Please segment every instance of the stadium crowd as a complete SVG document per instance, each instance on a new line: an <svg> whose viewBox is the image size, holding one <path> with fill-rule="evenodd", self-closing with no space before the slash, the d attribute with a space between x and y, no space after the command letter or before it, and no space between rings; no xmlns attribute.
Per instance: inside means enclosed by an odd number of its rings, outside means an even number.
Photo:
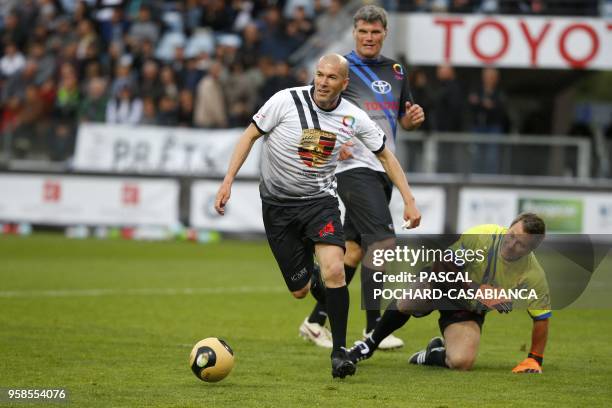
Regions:
<svg viewBox="0 0 612 408"><path fill-rule="evenodd" d="M347 0L5 0L0 3L0 148L14 157L47 157L53 160L64 160L72 155L79 123L90 122L208 128L243 127L258 107L278 90L307 83L310 74L298 65L289 65L290 57L312 34L348 24L340 13ZM507 99L500 84L500 71L483 68L482 76L472 83L457 74L452 66L441 66L432 71L409 67L414 99L429 113L423 129L427 131L494 133L547 133L538 128L523 125L510 122ZM389 10L475 12L492 3L500 7L515 4L520 12L529 13L538 2L546 5L542 12L553 13L555 5L583 7L584 14L591 14L590 1L496 0L387 0L382 2Z"/></svg>
<svg viewBox="0 0 612 408"><path fill-rule="evenodd" d="M308 76L304 70L294 69L287 63L288 57L323 24L330 21L343 5L342 0L319 1L213 0L165 1L120 0L6 0L0 4L0 126L5 148L10 133L12 148L19 157L37 149L48 153L52 159L62 160L72 152L78 123L88 121L135 124L219 128L244 125L260 103L280 89L306 83Z"/></svg>

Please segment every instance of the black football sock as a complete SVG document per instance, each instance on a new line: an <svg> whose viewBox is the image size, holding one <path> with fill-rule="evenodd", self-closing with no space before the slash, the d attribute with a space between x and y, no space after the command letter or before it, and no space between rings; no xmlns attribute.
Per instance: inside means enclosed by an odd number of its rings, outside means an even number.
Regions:
<svg viewBox="0 0 612 408"><path fill-rule="evenodd" d="M366 310L366 333L368 333L375 329L375 328L377 324L380 320L381 319L381 315L379 310Z"/></svg>
<svg viewBox="0 0 612 408"><path fill-rule="evenodd" d="M375 282L373 276L375 271L363 265L362 266L361 272L362 282L362 291L363 305L366 310L366 332L373 331L381 317L380 310L380 297L376 298L374 296L375 289L383 289L383 282Z"/></svg>
<svg viewBox="0 0 612 408"><path fill-rule="evenodd" d="M318 301L317 302L308 318L308 322L313 323L317 323L322 326L324 325L326 320L327 316L325 305ZM348 286L355 274L356 268L345 264L344 266L345 270L345 278L347 286ZM316 264L315 268L319 268ZM318 271L318 272L320 276L320 271Z"/></svg>
<svg viewBox="0 0 612 408"><path fill-rule="evenodd" d="M396 302L392 302L388 306L375 328L371 336L375 346L378 347L381 341L396 330L400 328L409 320L410 316L409 314L405 314L397 310Z"/></svg>
<svg viewBox="0 0 612 408"><path fill-rule="evenodd" d="M327 311L330 322L333 342L333 351L335 352L346 346L346 336L349 305L349 292L346 285L338 288L326 288L327 307Z"/></svg>
<svg viewBox="0 0 612 408"><path fill-rule="evenodd" d="M425 361L425 365L430 365L444 367L448 367L445 360L446 358L446 351L444 347L440 347L432 350L426 358Z"/></svg>
<svg viewBox="0 0 612 408"><path fill-rule="evenodd" d="M327 313L326 312L325 307L322 303L318 302L317 302L310 315L308 319L308 322L312 323L316 323L322 326L324 325L327 317Z"/></svg>
<svg viewBox="0 0 612 408"><path fill-rule="evenodd" d="M355 266L350 266L346 264L344 264L345 273L345 277L346 285L348 286L352 280L355 274L357 267Z"/></svg>

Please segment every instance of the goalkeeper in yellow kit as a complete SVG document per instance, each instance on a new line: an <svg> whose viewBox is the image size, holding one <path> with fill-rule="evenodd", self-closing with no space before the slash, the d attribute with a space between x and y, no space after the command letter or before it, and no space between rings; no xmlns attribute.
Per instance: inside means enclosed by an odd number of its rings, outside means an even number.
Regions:
<svg viewBox="0 0 612 408"><path fill-rule="evenodd" d="M549 319L551 315L549 291L545 275L533 252L543 240L545 232L545 223L536 214L526 213L518 216L508 228L493 224L477 226L465 232L457 242L451 246L452 250L487 248L484 262L474 262L458 267L453 263L433 263L433 270L450 270L466 272L473 283L465 284L464 289L485 291L490 289L497 290L501 288L528 289L537 295L530 300L524 300L528 312L533 321L531 348L527 357L511 371L518 373L541 373L544 352L548 336ZM503 313L509 312L523 300L513 301L500 297L465 301L458 307L447 308L452 310L440 310L439 325L443 337L434 337L425 348L410 357L410 364L438 366L461 370L470 370L476 359L484 320L487 312L493 310ZM372 334L363 341L357 341L349 351L350 358L355 362L370 358L381 340L404 325L411 316L422 317L433 311L412 301L393 301L386 310Z"/></svg>

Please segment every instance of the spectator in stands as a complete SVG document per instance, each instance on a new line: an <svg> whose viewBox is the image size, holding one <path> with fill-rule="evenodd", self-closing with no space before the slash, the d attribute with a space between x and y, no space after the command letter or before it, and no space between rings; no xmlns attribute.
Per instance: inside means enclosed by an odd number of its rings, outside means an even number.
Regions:
<svg viewBox="0 0 612 408"><path fill-rule="evenodd" d="M295 21L289 21L285 24L284 31L284 35L281 36L276 43L275 47L276 47L274 54L276 56L275 60L282 60L287 61L293 52L294 52L304 43L306 36L299 29L298 23Z"/></svg>
<svg viewBox="0 0 612 408"><path fill-rule="evenodd" d="M20 110L15 120L14 141L15 150L18 157L24 157L32 150L34 146L39 145L39 140L42 130L40 120L44 113L44 108L43 103L40 97L38 88L34 85L29 85L25 90L25 95L23 103L23 109Z"/></svg>
<svg viewBox="0 0 612 408"><path fill-rule="evenodd" d="M104 20L99 23L101 39L106 46L116 41L118 42L122 42L125 34L128 32L129 23L125 20L122 8L118 7L114 8L110 19Z"/></svg>
<svg viewBox="0 0 612 408"><path fill-rule="evenodd" d="M223 0L211 0L203 4L202 15L200 25L209 27L215 31L220 32L231 32L233 25L234 19L236 16L236 10L233 9L229 3Z"/></svg>
<svg viewBox="0 0 612 408"><path fill-rule="evenodd" d="M179 88L175 77L175 73L171 67L167 65L161 68L160 75L160 80L162 92L163 95L167 95L174 99L178 99Z"/></svg>
<svg viewBox="0 0 612 408"><path fill-rule="evenodd" d="M176 126L178 123L178 106L177 95L165 93L162 96L159 101L159 105L157 119L157 124L161 126Z"/></svg>
<svg viewBox="0 0 612 408"><path fill-rule="evenodd" d="M82 122L105 122L106 118L106 110L108 102L107 89L107 81L101 77L96 77L89 82L87 93L79 109L79 120Z"/></svg>
<svg viewBox="0 0 612 408"><path fill-rule="evenodd" d="M185 127L193 127L194 102L193 94L190 90L185 88L180 91L179 96L178 121L178 126Z"/></svg>
<svg viewBox="0 0 612 408"><path fill-rule="evenodd" d="M0 38L6 39L10 42L14 44L19 49L24 49L27 41L28 36L27 31L27 26L21 23L20 18L17 12L13 11L7 14L4 18L4 24L1 32L0 33Z"/></svg>
<svg viewBox="0 0 612 408"><path fill-rule="evenodd" d="M311 18L307 15L306 10L304 6L299 6L294 8L292 19L288 21L295 24L299 33L303 40L315 32L315 27L313 22Z"/></svg>
<svg viewBox="0 0 612 408"><path fill-rule="evenodd" d="M326 31L332 36L336 35L345 29L348 21L348 26L351 26L350 16L342 14L342 5L341 0L331 0L329 6L324 13L317 18L315 23L317 32Z"/></svg>
<svg viewBox="0 0 612 408"><path fill-rule="evenodd" d="M9 77L23 69L25 65L26 61L24 56L19 50L14 42L8 42L4 48L4 54L0 61L0 74L4 77Z"/></svg>
<svg viewBox="0 0 612 408"><path fill-rule="evenodd" d="M183 46L176 46L174 52L174 56L170 63L170 67L174 74L178 78L182 78L184 74L186 68L186 64L185 49Z"/></svg>
<svg viewBox="0 0 612 408"><path fill-rule="evenodd" d="M129 41L131 45L136 47L139 44L147 40L154 44L158 41L160 33L159 25L153 21L152 22L151 9L144 5L139 8L137 21L130 27L129 34Z"/></svg>
<svg viewBox="0 0 612 408"><path fill-rule="evenodd" d="M44 44L49 52L50 34L51 32L47 26L39 22L36 22L31 31L29 39L29 43L39 43Z"/></svg>
<svg viewBox="0 0 612 408"><path fill-rule="evenodd" d="M78 41L70 41L62 46L59 57L57 61L58 66L65 64L70 64L76 67L80 64L77 58Z"/></svg>
<svg viewBox="0 0 612 408"><path fill-rule="evenodd" d="M472 121L471 127L472 131L480 133L491 133L495 134L504 133L506 129L507 109L507 104L505 95L499 87L500 74L496 68L488 67L482 70L481 79L480 83L470 94L468 100L472 113L471 117Z"/></svg>
<svg viewBox="0 0 612 408"><path fill-rule="evenodd" d="M51 158L55 160L63 160L69 155L73 147L76 130L78 112L80 101L80 95L78 79L75 67L69 63L63 63L59 70L60 74L59 86L57 90L54 113L55 126L49 136L51 152Z"/></svg>
<svg viewBox="0 0 612 408"><path fill-rule="evenodd" d="M243 66L247 69L255 67L260 56L260 49L259 30L255 24L248 24L242 32L242 43L239 52L240 59Z"/></svg>
<svg viewBox="0 0 612 408"><path fill-rule="evenodd" d="M133 45L130 47L131 55L133 59L132 63L133 69L137 71L141 69L144 62L150 60L157 60L155 56L155 50L154 43L149 40L150 39L146 39L142 42L135 46Z"/></svg>
<svg viewBox="0 0 612 408"><path fill-rule="evenodd" d="M2 96L1 101L4 102L13 97L17 97L19 100L23 100L25 96L24 93L25 89L30 85L35 85L38 68L36 62L32 60L27 60L23 69L15 73L6 80L2 88Z"/></svg>
<svg viewBox="0 0 612 408"><path fill-rule="evenodd" d="M220 128L227 127L228 121L221 77L223 73L223 66L218 62L213 62L207 75L199 83L197 89L197 93L194 110L194 121L197 126L209 128Z"/></svg>
<svg viewBox="0 0 612 408"><path fill-rule="evenodd" d="M273 75L265 81L259 92L260 103L268 99L277 92L283 89L298 86L299 84L296 78L292 75L290 66L287 61L282 60L276 62L274 66Z"/></svg>
<svg viewBox="0 0 612 408"><path fill-rule="evenodd" d="M36 63L37 69L37 73L35 79L35 84L42 84L55 74L56 62L56 58L52 54L47 52L43 43L37 42L33 42L30 46L28 54L28 58Z"/></svg>
<svg viewBox="0 0 612 408"><path fill-rule="evenodd" d="M418 68L412 70L410 77L410 81L414 102L419 104L425 112L432 112L433 110L434 96L425 70ZM420 131L429 132L432 130L432 124L431 120L426 119L420 127Z"/></svg>
<svg viewBox="0 0 612 408"><path fill-rule="evenodd" d="M48 13L45 13L45 8L39 1L35 0L19 0L17 1L13 1L12 9L19 17L19 24L23 27L33 27L36 21L40 15L48 15ZM10 5L10 0L8 1L5 0L4 3L9 3Z"/></svg>
<svg viewBox="0 0 612 408"><path fill-rule="evenodd" d="M468 100L471 110L471 130L476 133L485 134L500 134L504 132L505 128L507 115L506 100L504 93L499 88L499 71L491 67L482 69L481 82L475 90L470 93ZM483 173L495 174L499 172L500 158L500 147L496 144L486 144L478 148L473 168L475 172Z"/></svg>
<svg viewBox="0 0 612 408"><path fill-rule="evenodd" d="M449 65L439 65L436 70L437 82L433 89L433 109L429 115L430 125L432 130L440 132L462 132L464 129L464 108L466 104L466 96L459 82L457 81L454 68ZM454 144L450 146L442 146L441 154L449 159L439 162L439 171L452 173L457 172L465 173L469 172L470 163L465 157L468 157L465 146Z"/></svg>
<svg viewBox="0 0 612 408"><path fill-rule="evenodd" d="M51 37L51 39L59 42L61 48L63 48L70 43L74 43L78 41L78 36L76 32L73 28L71 24L71 19L67 16L64 15L57 18L53 23L54 29L54 33Z"/></svg>
<svg viewBox="0 0 612 408"><path fill-rule="evenodd" d="M277 8L271 7L266 12L260 25L260 55L271 58L275 60L283 59L287 56L283 38L284 34L283 25L280 12Z"/></svg>
<svg viewBox="0 0 612 408"><path fill-rule="evenodd" d="M146 98L150 97L156 100L162 95L163 91L161 84L159 81L159 70L157 62L153 60L147 60L143 65L141 70L140 93L143 98Z"/></svg>
<svg viewBox="0 0 612 408"><path fill-rule="evenodd" d="M157 125L157 108L156 103L154 98L148 96L143 98L143 113L140 122L141 125Z"/></svg>
<svg viewBox="0 0 612 408"><path fill-rule="evenodd" d="M128 55L124 55L119 59L115 73L115 78L111 86L111 95L118 95L121 90L123 89L126 84L132 89L134 89L136 85L135 75L132 71L132 58Z"/></svg>
<svg viewBox="0 0 612 408"><path fill-rule="evenodd" d="M236 16L234 20L233 29L234 32L241 32L245 27L253 22L253 18L252 16L254 5L252 1L233 1L231 6L235 9Z"/></svg>
<svg viewBox="0 0 612 408"><path fill-rule="evenodd" d="M203 75L203 71L198 68L198 58L189 58L186 62L186 67L183 73L182 78L182 87L190 90L192 94L196 91L197 86Z"/></svg>
<svg viewBox="0 0 612 408"><path fill-rule="evenodd" d="M243 127L248 124L255 110L256 90L250 82L249 78L244 71L243 66L239 63L234 63L231 68L224 87L226 100L228 108L229 122L229 127Z"/></svg>
<svg viewBox="0 0 612 408"><path fill-rule="evenodd" d="M106 119L107 123L116 124L127 124L134 125L140 123L142 116L142 100L136 96L133 86L128 82L124 82L120 85L115 97L108 101L106 112Z"/></svg>
<svg viewBox="0 0 612 408"><path fill-rule="evenodd" d="M192 34L200 25L202 17L202 9L199 4L199 0L187 0L183 8L183 19L187 33Z"/></svg>
<svg viewBox="0 0 612 408"><path fill-rule="evenodd" d="M241 41L239 36L233 35L224 35L219 37L217 46L215 50L215 60L222 63L227 68L240 59L238 55L238 51L240 46Z"/></svg>
<svg viewBox="0 0 612 408"><path fill-rule="evenodd" d="M273 63L270 58L266 57L261 57L257 62L257 66L252 67L246 70L245 73L253 87L256 91L256 99L255 106L259 108L263 102L260 97L260 92L265 82L275 74L275 68Z"/></svg>
<svg viewBox="0 0 612 408"><path fill-rule="evenodd" d="M0 133L3 139L6 138L10 138L12 143L12 136L14 131L17 126L17 122L19 115L23 108L23 103L21 99L16 95L12 95L3 103L2 108L2 112L0 120Z"/></svg>
<svg viewBox="0 0 612 408"><path fill-rule="evenodd" d="M76 56L78 60L84 60L89 56L88 51L92 49L92 45L95 50L99 49L98 48L98 37L96 33L93 25L90 20L82 20L79 24L77 30L79 37L77 45Z"/></svg>
<svg viewBox="0 0 612 408"><path fill-rule="evenodd" d="M39 96L43 102L44 114L44 121L51 121L55 105L55 101L57 94L57 89L56 84L53 78L49 78L44 82L41 85L39 89ZM48 128L51 126L46 126L44 127Z"/></svg>
<svg viewBox="0 0 612 408"><path fill-rule="evenodd" d="M456 80L454 68L449 65L441 65L437 67L437 78L438 82L437 86L434 90L433 105L433 112L432 125L434 130L444 132L460 132L464 130L463 123L465 100L465 95L459 82Z"/></svg>

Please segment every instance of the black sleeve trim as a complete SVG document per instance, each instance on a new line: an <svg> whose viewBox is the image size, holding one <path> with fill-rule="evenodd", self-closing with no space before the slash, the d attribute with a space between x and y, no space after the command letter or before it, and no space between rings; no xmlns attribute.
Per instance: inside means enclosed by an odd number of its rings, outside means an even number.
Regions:
<svg viewBox="0 0 612 408"><path fill-rule="evenodd" d="M386 136L383 137L383 142L381 146L378 150L372 152L376 155L380 153L384 150L386 143Z"/></svg>
<svg viewBox="0 0 612 408"><path fill-rule="evenodd" d="M251 123L254 124L258 131L262 134L266 134L269 132L262 130L264 129L261 129L257 123L256 123L254 119L253 120L252 118Z"/></svg>

